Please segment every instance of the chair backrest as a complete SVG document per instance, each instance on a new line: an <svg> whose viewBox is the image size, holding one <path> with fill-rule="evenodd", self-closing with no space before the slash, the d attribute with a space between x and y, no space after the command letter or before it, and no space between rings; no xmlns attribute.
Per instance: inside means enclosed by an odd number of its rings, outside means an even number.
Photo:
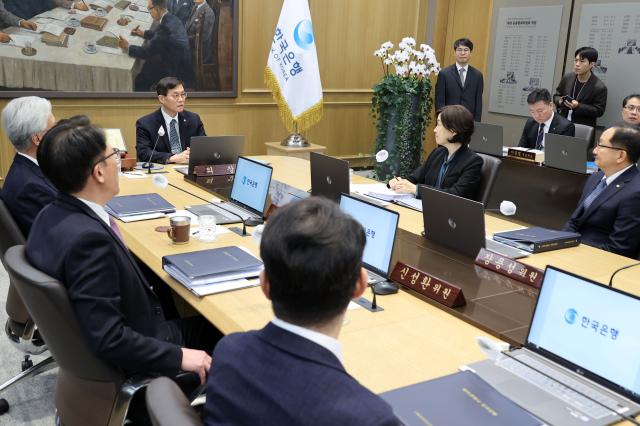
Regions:
<svg viewBox="0 0 640 426"><path fill-rule="evenodd" d="M145 396L148 414L153 426L171 426L175 425L188 426L199 426L203 424L196 411L192 408L183 392L174 381L166 377L160 377L153 380L147 387Z"/></svg>
<svg viewBox="0 0 640 426"><path fill-rule="evenodd" d="M25 238L7 207L2 199L0 199L0 260L6 269L4 257L5 252L11 247L25 244ZM10 278L6 307L6 311L10 320L21 325L25 325L29 322L30 318L28 311L15 289Z"/></svg>
<svg viewBox="0 0 640 426"><path fill-rule="evenodd" d="M484 154L478 152L478 154L483 160L483 164L481 172L482 176L482 181L480 190L477 199L480 202L486 207L493 187L496 179L501 162L499 158Z"/></svg>
<svg viewBox="0 0 640 426"><path fill-rule="evenodd" d="M593 149L595 146L595 130L593 127L581 124L574 124L575 128L575 137L587 140L588 143L587 148L587 156L591 162Z"/></svg>

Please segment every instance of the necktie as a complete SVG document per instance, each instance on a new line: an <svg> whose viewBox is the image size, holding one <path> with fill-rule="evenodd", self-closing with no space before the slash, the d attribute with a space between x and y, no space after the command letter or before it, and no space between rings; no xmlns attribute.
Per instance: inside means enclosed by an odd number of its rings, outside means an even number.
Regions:
<svg viewBox="0 0 640 426"><path fill-rule="evenodd" d="M170 142L172 154L179 154L182 150L182 149L176 128L176 121L174 118L170 123Z"/></svg>
<svg viewBox="0 0 640 426"><path fill-rule="evenodd" d="M460 68L459 70L460 80L463 87L465 83L465 68Z"/></svg>
<svg viewBox="0 0 640 426"><path fill-rule="evenodd" d="M539 127L539 130L537 136L535 149L540 150L543 148L543 144L544 132L545 123L541 123Z"/></svg>
<svg viewBox="0 0 640 426"><path fill-rule="evenodd" d="M593 191L587 196L583 202L583 209L586 211L593 202L602 192L606 187L607 186L606 181L607 180L603 178Z"/></svg>
<svg viewBox="0 0 640 426"><path fill-rule="evenodd" d="M124 243L124 241L121 234L118 226L116 221L114 220L112 216L109 216L109 224L114 233L115 233L120 240Z"/></svg>

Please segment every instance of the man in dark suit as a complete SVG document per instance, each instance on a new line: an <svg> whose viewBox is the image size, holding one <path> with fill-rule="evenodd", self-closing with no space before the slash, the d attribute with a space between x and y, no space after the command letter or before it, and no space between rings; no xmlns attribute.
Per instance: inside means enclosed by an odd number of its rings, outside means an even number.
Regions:
<svg viewBox="0 0 640 426"><path fill-rule="evenodd" d="M184 107L187 95L181 81L173 77L165 77L157 83L156 90L161 107L152 113L138 119L136 123L136 148L138 160L147 162L188 164L189 160L191 136L204 136L205 132L203 124L198 114L186 111ZM164 128L164 135L160 137L158 132L160 128ZM155 151L152 150L155 144Z"/></svg>
<svg viewBox="0 0 640 426"><path fill-rule="evenodd" d="M451 65L441 70L438 76L435 92L435 101L436 111L440 111L445 105L464 105L472 114L475 121L480 122L482 113L483 76L481 72L468 64L473 50L473 44L468 38L461 38L454 42L454 48L456 60L456 64Z"/></svg>
<svg viewBox="0 0 640 426"><path fill-rule="evenodd" d="M597 145L594 149L595 163L601 170L589 177L584 187L583 193L577 208L568 222L564 225L564 230L581 233L583 243L622 255L635 258L640 255L640 174L635 164L640 157L640 132L635 126L625 123L619 123L604 131Z"/></svg>
<svg viewBox="0 0 640 426"><path fill-rule="evenodd" d="M351 217L343 213L335 203L321 197L313 197L281 207L270 219L262 236L260 251L265 267L260 277L263 293L271 301L276 318L262 330L231 334L221 340L213 352L214 363L208 380L205 413L205 425L400 425L387 403L361 385L345 371L341 361L341 345L337 339L350 298L361 296L367 286L367 276L361 264L366 237L362 226Z"/></svg>
<svg viewBox="0 0 640 426"><path fill-rule="evenodd" d="M100 359L129 374L148 373L174 375L181 370L197 373L203 382L212 360L205 351L186 348L195 342L191 327L199 327L199 337L213 338L211 332L205 332L207 324L198 317L184 320L166 321L161 304L153 287L149 285L123 241L116 223L105 211L104 206L119 190L119 151L109 146L102 131L94 126L69 122L53 127L45 136L38 151L38 160L44 173L58 189L60 193L57 199L42 210L34 222L26 247L27 258L33 266L61 281L66 288L80 326L89 345ZM214 341L201 340L199 348L210 351Z"/></svg>
<svg viewBox="0 0 640 426"><path fill-rule="evenodd" d="M167 0L167 8L170 13L178 17L185 27L188 20L193 11L194 7L194 0Z"/></svg>
<svg viewBox="0 0 640 426"><path fill-rule="evenodd" d="M140 72L136 77L133 88L137 91L150 91L153 84L165 76L175 76L185 82L186 87L194 87L194 78L189 41L184 24L179 18L167 11L167 0L148 0L148 9L153 19L159 25L153 30L142 31L136 28L130 33L144 38L147 42L141 46L130 45L126 39L120 37L118 43L120 48L132 57L146 60L145 61Z"/></svg>
<svg viewBox="0 0 640 426"><path fill-rule="evenodd" d="M2 113L2 123L9 139L14 146L17 152L7 175L0 195L25 237L28 236L33 222L38 213L48 204L56 198L58 192L51 182L45 177L40 168L36 156L38 146L47 130L53 126L55 121L49 100L38 97L31 96L14 99L7 104Z"/></svg>
<svg viewBox="0 0 640 426"><path fill-rule="evenodd" d="M523 129L522 135L519 142L519 147L529 148L543 150L545 146L545 135L549 133L570 136L575 136L575 128L574 124L558 114L553 113L555 108L552 100L551 95L547 89L535 89L527 96L527 101L532 118L528 119Z"/></svg>
<svg viewBox="0 0 640 426"><path fill-rule="evenodd" d="M554 95L554 104L558 106L558 113L574 123L595 127L597 118L603 115L606 107L607 99L607 89L603 82L593 74L592 70L598 58L598 51L590 47L583 47L575 50L574 71L563 76Z"/></svg>
<svg viewBox="0 0 640 426"><path fill-rule="evenodd" d="M195 8L189 17L186 24L187 32L190 42L192 52L197 52L196 39L196 35L200 33L199 46L202 52L202 64L213 64L213 47L212 43L214 26L216 17L214 12L205 0L196 0Z"/></svg>
<svg viewBox="0 0 640 426"><path fill-rule="evenodd" d="M621 112L623 121L636 126L640 126L640 94L635 93L627 96L623 99L622 106L622 112Z"/></svg>

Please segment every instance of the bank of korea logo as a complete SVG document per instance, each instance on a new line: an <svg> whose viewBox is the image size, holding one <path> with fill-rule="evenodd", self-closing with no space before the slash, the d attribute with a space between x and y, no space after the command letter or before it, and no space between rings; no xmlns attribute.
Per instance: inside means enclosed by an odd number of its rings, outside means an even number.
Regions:
<svg viewBox="0 0 640 426"><path fill-rule="evenodd" d="M578 318L578 314L576 310L572 308L571 308L566 311L566 312L564 316L565 321L569 324L574 324Z"/></svg>
<svg viewBox="0 0 640 426"><path fill-rule="evenodd" d="M312 24L310 20L302 20L295 26L294 33L294 39L296 43L299 47L303 49L308 50L313 46L314 40Z"/></svg>

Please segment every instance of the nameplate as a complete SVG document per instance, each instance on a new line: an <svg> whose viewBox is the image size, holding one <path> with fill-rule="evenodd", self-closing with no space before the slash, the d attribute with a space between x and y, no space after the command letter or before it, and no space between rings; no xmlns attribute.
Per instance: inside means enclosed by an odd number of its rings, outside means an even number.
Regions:
<svg viewBox="0 0 640 426"><path fill-rule="evenodd" d="M483 248L481 248L475 260L475 264L482 267L493 271L535 288L539 289L544 275L543 271L537 268L523 264L517 261Z"/></svg>
<svg viewBox="0 0 640 426"><path fill-rule="evenodd" d="M235 164L225 164L223 165L202 165L194 166L194 174L199 177L215 176L232 175L235 173Z"/></svg>
<svg viewBox="0 0 640 426"><path fill-rule="evenodd" d="M539 163L544 162L544 153L537 151L531 151L514 148L508 148L508 156L523 160L528 161Z"/></svg>
<svg viewBox="0 0 640 426"><path fill-rule="evenodd" d="M405 264L401 262L397 262L391 275L392 280L437 302L451 308L466 305L462 289L432 275Z"/></svg>

